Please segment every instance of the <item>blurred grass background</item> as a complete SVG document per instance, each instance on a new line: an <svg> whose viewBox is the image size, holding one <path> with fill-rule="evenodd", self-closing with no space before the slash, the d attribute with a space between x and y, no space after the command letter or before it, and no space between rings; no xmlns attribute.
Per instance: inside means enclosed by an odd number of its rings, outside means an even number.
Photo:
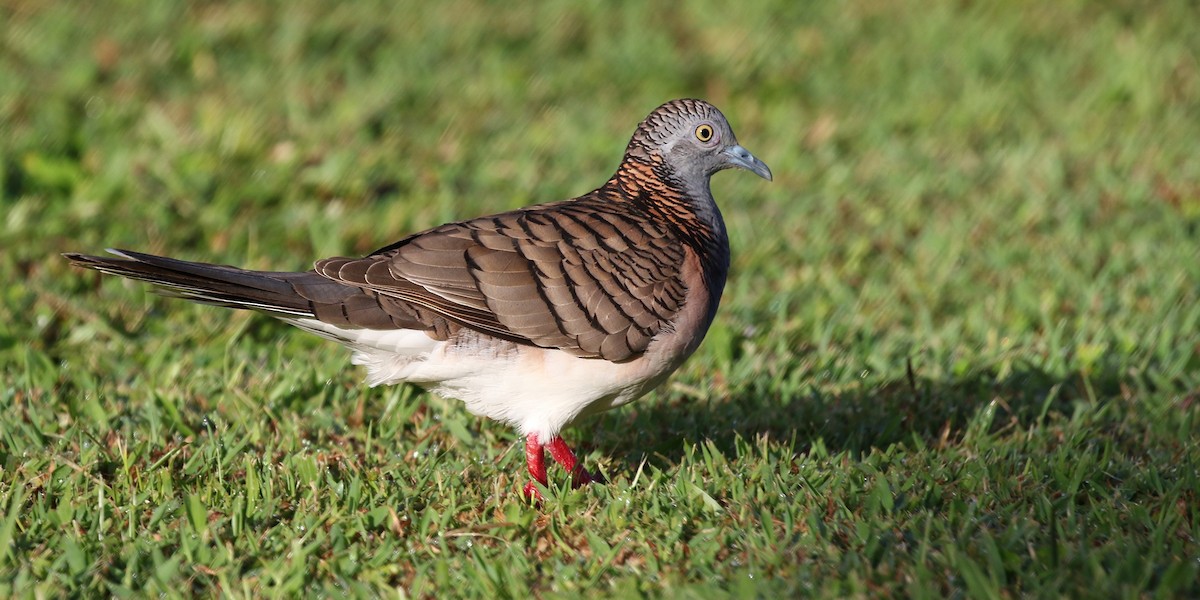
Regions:
<svg viewBox="0 0 1200 600"><path fill-rule="evenodd" d="M1200 596L1200 449L1197 444L1200 385L1200 12L1192 2L842 2L532 3L114 2L97 5L0 0L0 594L294 594L405 594L503 597L581 593L626 596ZM734 172L713 180L734 244L733 272L714 328L696 356L657 394L567 432L613 483L571 492L561 472L545 509L524 508L516 493L524 478L519 442L510 431L412 389L366 390L341 349L265 318L158 298L140 286L70 269L57 253L122 247L263 269L304 269L318 256L365 253L415 229L587 192L609 177L635 124L659 103L683 95L707 98L725 111L741 141L774 169L773 184Z"/></svg>

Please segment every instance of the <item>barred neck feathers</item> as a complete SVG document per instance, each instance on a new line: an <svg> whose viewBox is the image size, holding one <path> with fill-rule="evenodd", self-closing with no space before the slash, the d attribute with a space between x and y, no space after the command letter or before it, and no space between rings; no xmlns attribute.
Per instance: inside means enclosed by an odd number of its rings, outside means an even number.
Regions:
<svg viewBox="0 0 1200 600"><path fill-rule="evenodd" d="M709 285L722 286L729 266L730 252L726 228L721 214L712 197L707 175L697 178L681 178L658 156L651 155L648 159L628 155L612 178L599 192L606 200L629 203L634 209L649 216L651 220L670 230L677 238L695 251L704 266L704 275Z"/></svg>

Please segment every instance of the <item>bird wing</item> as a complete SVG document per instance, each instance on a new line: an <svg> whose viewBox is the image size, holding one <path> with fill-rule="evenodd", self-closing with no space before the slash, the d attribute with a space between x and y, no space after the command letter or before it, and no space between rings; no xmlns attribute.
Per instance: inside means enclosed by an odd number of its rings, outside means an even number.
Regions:
<svg viewBox="0 0 1200 600"><path fill-rule="evenodd" d="M409 237L364 258L331 258L316 262L315 271L324 277L431 310L447 319L489 334L543 347L562 349L578 356L620 361L642 354L654 336L668 326L685 301L686 287L681 273L685 257L685 247L643 218L616 207L569 201L449 224Z"/></svg>

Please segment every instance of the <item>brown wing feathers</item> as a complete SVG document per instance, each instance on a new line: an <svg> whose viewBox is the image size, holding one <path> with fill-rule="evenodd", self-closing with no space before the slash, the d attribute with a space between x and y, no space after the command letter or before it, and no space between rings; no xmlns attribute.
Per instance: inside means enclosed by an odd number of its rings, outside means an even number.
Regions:
<svg viewBox="0 0 1200 600"><path fill-rule="evenodd" d="M649 225L608 205L602 206L584 200L518 211L440 227L361 259L334 258L317 262L316 271L321 275L390 298L424 307L460 324L508 339L562 349L580 356L624 360L640 354L680 307L683 287L679 274L684 250Z"/></svg>
<svg viewBox="0 0 1200 600"><path fill-rule="evenodd" d="M193 300L290 316L306 316L344 327L424 330L444 340L460 325L517 342L562 349L578 356L623 361L644 352L652 336L667 327L684 300L685 287L680 274L685 248L614 198L599 197L605 188L575 202L548 205L444 226L411 237L376 254L357 259L334 258L317 261L315 271L294 273L249 271L226 266L197 263L127 251L113 251L119 258L67 255L77 265L156 284L174 294Z"/></svg>

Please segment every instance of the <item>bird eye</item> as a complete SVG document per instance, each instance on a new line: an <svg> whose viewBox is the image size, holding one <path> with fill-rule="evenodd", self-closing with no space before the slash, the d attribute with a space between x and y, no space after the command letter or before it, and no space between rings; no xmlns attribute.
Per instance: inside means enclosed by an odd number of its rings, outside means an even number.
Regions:
<svg viewBox="0 0 1200 600"><path fill-rule="evenodd" d="M701 124L695 130L695 135L698 140L706 143L713 139L714 133L713 127L707 124Z"/></svg>

